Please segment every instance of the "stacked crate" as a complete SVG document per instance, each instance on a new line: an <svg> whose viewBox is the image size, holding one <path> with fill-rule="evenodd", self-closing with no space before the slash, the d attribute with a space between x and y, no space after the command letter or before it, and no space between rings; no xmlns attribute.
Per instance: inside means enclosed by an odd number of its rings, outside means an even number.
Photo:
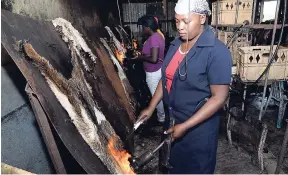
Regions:
<svg viewBox="0 0 288 175"><path fill-rule="evenodd" d="M212 25L215 25L216 23L216 19L218 16L218 24L235 24L236 11L237 5L237 0L220 0L219 3L219 12L217 15L217 11L216 6L217 8L217 2L213 2L212 5ZM239 6L237 22L236 24L241 24L244 22L243 21L247 20L251 23L253 4L253 0L239 0Z"/></svg>
<svg viewBox="0 0 288 175"><path fill-rule="evenodd" d="M248 47L242 47L238 48L237 71L237 73L243 81L249 82L250 81L255 81L263 72L267 66L269 61L269 58L270 46L252 46ZM288 48L286 47L280 47L273 63L270 68L268 80L287 80L288 78ZM276 47L275 45L273 48L273 52L275 51Z"/></svg>
<svg viewBox="0 0 288 175"><path fill-rule="evenodd" d="M233 32L218 31L218 39L224 43L224 44L228 44L226 43L230 41L232 42L228 45L230 46L228 47L231 53L233 61L233 65L236 65L237 61L238 51L237 51L239 47L242 47L249 46L249 42L248 37L249 34L245 32L238 32L235 36L233 40L231 41L233 35Z"/></svg>

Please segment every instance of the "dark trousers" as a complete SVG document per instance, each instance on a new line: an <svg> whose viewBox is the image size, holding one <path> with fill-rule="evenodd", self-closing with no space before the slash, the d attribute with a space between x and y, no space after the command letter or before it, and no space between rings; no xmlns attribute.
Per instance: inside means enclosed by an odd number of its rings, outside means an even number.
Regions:
<svg viewBox="0 0 288 175"><path fill-rule="evenodd" d="M198 130L193 130L189 131L181 138L173 143L170 158L170 162L173 168L169 170L169 174L213 174L215 169L218 140L218 127L211 127L211 123L207 124L209 125L205 124L199 126ZM207 122L211 122L216 125L218 124L219 118L218 117Z"/></svg>

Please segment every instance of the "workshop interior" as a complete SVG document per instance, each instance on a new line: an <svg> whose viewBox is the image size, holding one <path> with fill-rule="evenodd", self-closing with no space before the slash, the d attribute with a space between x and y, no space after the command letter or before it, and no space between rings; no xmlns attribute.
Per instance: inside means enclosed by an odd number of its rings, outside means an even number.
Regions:
<svg viewBox="0 0 288 175"><path fill-rule="evenodd" d="M179 36L175 18L175 6L178 0L1 0L1 173L6 174L166 174L174 166L170 162L170 155L173 144L172 134L164 134L165 129L157 120L156 109L149 119L139 118L141 111L148 107L153 95L148 88L143 62L135 59L141 51L147 39L143 34L143 30L139 23L141 16L148 15L155 17L165 40L164 54L168 53L171 43ZM215 172L217 174L288 174L288 45L288 0L207 0L211 13L205 21L213 30L215 37L227 47L231 54L231 82L229 86L229 95L225 104L220 111L220 122ZM171 118L167 124L169 129L175 125L175 121ZM203 106L205 102L196 106L196 111Z"/></svg>

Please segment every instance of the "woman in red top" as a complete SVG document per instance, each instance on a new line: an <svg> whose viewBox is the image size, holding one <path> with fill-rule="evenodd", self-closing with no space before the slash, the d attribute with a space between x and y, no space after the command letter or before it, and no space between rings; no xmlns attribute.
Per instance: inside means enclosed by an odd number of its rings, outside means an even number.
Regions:
<svg viewBox="0 0 288 175"><path fill-rule="evenodd" d="M175 7L175 14L176 24L179 35L171 44L164 60L162 68L162 78L152 99L148 108L143 110L140 117L145 118L146 116L149 118L159 101L162 100L167 108L165 115L168 122L171 117L175 120L175 126L169 129L165 133L171 133L173 137L174 141L171 148L170 163L173 168L169 170L169 173L176 174L209 174L213 173L215 168L219 125L220 123L220 116L219 111L225 103L228 96L231 77L232 58L230 52L226 46L216 38L212 30L206 23L207 16L211 14L207 0L179 0Z"/></svg>

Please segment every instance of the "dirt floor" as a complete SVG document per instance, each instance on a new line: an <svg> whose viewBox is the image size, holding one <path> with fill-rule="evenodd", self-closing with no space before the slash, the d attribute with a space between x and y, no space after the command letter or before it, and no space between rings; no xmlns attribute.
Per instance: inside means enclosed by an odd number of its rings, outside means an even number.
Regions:
<svg viewBox="0 0 288 175"><path fill-rule="evenodd" d="M276 128L276 121L278 113L277 114L278 111L273 108L271 109L270 107L270 109L263 118L263 121L267 124L268 128L268 133L266 143L266 151L272 155L272 158L270 159L275 159L275 162L278 157L279 157L282 144L284 137L285 130L286 128L287 122L283 121L283 125L281 129ZM288 174L288 152L286 152L286 153L283 164L282 169L284 173ZM286 115L288 115L287 113L286 111Z"/></svg>
<svg viewBox="0 0 288 175"><path fill-rule="evenodd" d="M257 165L255 158L256 153L247 152L241 145L236 146L237 144L230 145L227 140L225 134L220 134L219 138L217 156L217 161L215 173L218 174L264 174L268 172L266 170L262 171ZM157 126L153 126L153 121L151 121L150 124L148 123L141 128L135 136L135 156L138 156L144 153L145 151L152 150L157 147L160 142L161 127ZM280 129L275 128L275 120L270 116L275 116L275 112L278 112L273 109L268 111L263 120L268 126L269 131L268 134L265 148L265 152L270 154L269 161L276 161L280 151L283 139L285 129L285 125ZM156 158L146 165L142 170L136 173L158 173L158 159ZM285 159L283 168L282 169L284 173L288 173L288 159ZM258 111L252 108L250 114Z"/></svg>
<svg viewBox="0 0 288 175"><path fill-rule="evenodd" d="M225 137L220 136L218 144L217 161L215 173L218 174L240 174L244 173L249 174L260 174L261 170L257 166L253 165L251 160L251 156L243 151L236 148L236 147L229 145ZM156 127L149 129L145 129L145 133L137 134L135 138L135 144L136 148L135 151L135 155L138 156L142 154L148 150L152 150L157 147L160 142L160 138L159 136L161 128ZM157 173L158 169L158 159L154 159L146 166L140 171L137 173Z"/></svg>

